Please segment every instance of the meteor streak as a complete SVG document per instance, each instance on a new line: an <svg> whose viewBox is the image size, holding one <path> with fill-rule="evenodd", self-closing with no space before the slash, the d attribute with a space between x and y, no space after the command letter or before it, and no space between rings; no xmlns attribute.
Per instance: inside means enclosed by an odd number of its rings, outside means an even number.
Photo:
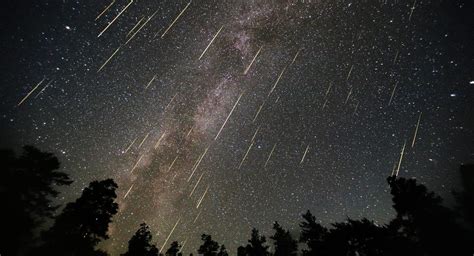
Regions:
<svg viewBox="0 0 474 256"><path fill-rule="evenodd" d="M247 157L247 156L254 144L254 143L253 139L249 147L240 163L238 167L238 169L240 169L243 163Z"/></svg>
<svg viewBox="0 0 474 256"><path fill-rule="evenodd" d="M351 95L352 95L353 87L351 87L349 92L346 98L345 103L346 105L348 101Z"/></svg>
<svg viewBox="0 0 474 256"><path fill-rule="evenodd" d="M300 162L300 164L302 164L309 149L309 143L308 146L307 146L302 158Z"/></svg>
<svg viewBox="0 0 474 256"><path fill-rule="evenodd" d="M155 80L157 76L155 75L154 75L151 80L150 80L145 88L146 89L149 87L151 83Z"/></svg>
<svg viewBox="0 0 474 256"><path fill-rule="evenodd" d="M98 70L97 73L101 71L109 61L113 58L116 53L120 50L121 46L119 46L113 53L103 64Z"/></svg>
<svg viewBox="0 0 474 256"><path fill-rule="evenodd" d="M189 198L191 197L197 187L200 182L202 178L205 173L204 171L200 176L198 180L192 190L190 194L189 193Z"/></svg>
<svg viewBox="0 0 474 256"><path fill-rule="evenodd" d="M277 145L277 143L275 143L266 161L264 167L266 167L275 149Z"/></svg>
<svg viewBox="0 0 474 256"><path fill-rule="evenodd" d="M196 207L198 209L206 195L208 191L209 187L209 185L208 185L205 191L199 201Z"/></svg>
<svg viewBox="0 0 474 256"><path fill-rule="evenodd" d="M273 92L281 78L287 67L288 66L285 66L279 75L271 90L268 95L269 96L270 96L272 92Z"/></svg>
<svg viewBox="0 0 474 256"><path fill-rule="evenodd" d="M361 101L357 101L357 103L354 110L353 114L354 116L357 111L360 103L360 102Z"/></svg>
<svg viewBox="0 0 474 256"><path fill-rule="evenodd" d="M168 104L165 108L164 110L166 110L171 104L177 95L179 93L176 93L172 98Z"/></svg>
<svg viewBox="0 0 474 256"><path fill-rule="evenodd" d="M130 0L130 1L121 12L119 12L117 16L100 32L98 36L99 37L115 22L117 18L121 16L121 15L133 2L133 0Z"/></svg>
<svg viewBox="0 0 474 256"><path fill-rule="evenodd" d="M127 43L132 40L135 36L137 34L138 34L143 27L156 15L157 11L154 12L156 13L154 13L150 16L148 18L137 30L126 42L125 44L129 44Z"/></svg>
<svg viewBox="0 0 474 256"><path fill-rule="evenodd" d="M332 88L332 83L330 83L328 88L325 94L325 99L327 97L328 93L329 93L331 88Z"/></svg>
<svg viewBox="0 0 474 256"><path fill-rule="evenodd" d="M98 20L115 2L115 0L113 0L101 13L97 16L95 20Z"/></svg>
<svg viewBox="0 0 474 256"><path fill-rule="evenodd" d="M388 105L389 107L392 101L398 84L398 80L394 87L392 91L391 95Z"/></svg>
<svg viewBox="0 0 474 256"><path fill-rule="evenodd" d="M414 2L409 15L409 21L411 21L411 18L414 11L417 0L414 0Z"/></svg>
<svg viewBox="0 0 474 256"><path fill-rule="evenodd" d="M280 96L279 94L275 101L275 104L279 101L280 97Z"/></svg>
<svg viewBox="0 0 474 256"><path fill-rule="evenodd" d="M177 220L176 224L173 227L171 231L167 237L165 241L161 247L158 254L160 254L162 249L163 249L166 244L174 231L176 227L180 221L181 217Z"/></svg>
<svg viewBox="0 0 474 256"><path fill-rule="evenodd" d="M404 155L404 151L406 146L406 139L405 141L400 154L400 158L398 164L395 174L395 176L398 176L400 169L402 161Z"/></svg>
<svg viewBox="0 0 474 256"><path fill-rule="evenodd" d="M187 240L187 238L186 238L180 248L178 252L179 255L181 253L183 249L186 244Z"/></svg>
<svg viewBox="0 0 474 256"><path fill-rule="evenodd" d="M328 100L329 99L326 99L322 107L323 110L326 106L328 101Z"/></svg>
<svg viewBox="0 0 474 256"><path fill-rule="evenodd" d="M191 127L186 136L186 138L190 135L193 129L193 127Z"/></svg>
<svg viewBox="0 0 474 256"><path fill-rule="evenodd" d="M139 145L138 148L142 148L141 147L145 141L148 137L150 132L148 132Z"/></svg>
<svg viewBox="0 0 474 256"><path fill-rule="evenodd" d="M195 223L200 215L201 215L202 210L200 211L198 212L200 213L198 213L193 221L193 224L195 224Z"/></svg>
<svg viewBox="0 0 474 256"><path fill-rule="evenodd" d="M141 155L134 166L133 167L131 171L129 172L132 173L133 172L135 168L136 168L143 157L143 155Z"/></svg>
<svg viewBox="0 0 474 256"><path fill-rule="evenodd" d="M423 112L420 112L418 120L415 131L414 136L413 138L411 147L413 148L416 140L417 134L421 119L422 113Z"/></svg>
<svg viewBox="0 0 474 256"><path fill-rule="evenodd" d="M253 58L251 62L248 66L244 72L244 75L246 75L252 65L256 59L260 52L263 47L264 46L261 46L254 57Z"/></svg>
<svg viewBox="0 0 474 256"><path fill-rule="evenodd" d="M132 189L134 185L133 183L126 193L123 198L124 200L126 198Z"/></svg>
<svg viewBox="0 0 474 256"><path fill-rule="evenodd" d="M197 161L194 167L193 166L193 170L187 181L188 182L189 182L195 172L200 164L202 160L207 152L209 148L209 146L208 146L200 157Z"/></svg>
<svg viewBox="0 0 474 256"><path fill-rule="evenodd" d="M260 125L256 130L251 140L253 142L260 128Z"/></svg>
<svg viewBox="0 0 474 256"><path fill-rule="evenodd" d="M126 37L128 37L134 30L134 29L138 27L138 24L139 26L145 17L142 17L133 27L127 34Z"/></svg>
<svg viewBox="0 0 474 256"><path fill-rule="evenodd" d="M154 148L157 149L157 147L158 147L160 142L163 138L165 134L166 133L163 133L155 144Z"/></svg>
<svg viewBox="0 0 474 256"><path fill-rule="evenodd" d="M397 51L394 58L393 63L394 64L395 64L399 54L399 53L398 49Z"/></svg>
<svg viewBox="0 0 474 256"><path fill-rule="evenodd" d="M300 48L296 53L290 65L292 65L296 60L301 50Z"/></svg>
<svg viewBox="0 0 474 256"><path fill-rule="evenodd" d="M255 121L257 118L264 105L266 101L266 98L265 100L261 105L258 110L252 122L256 122Z"/></svg>
<svg viewBox="0 0 474 256"><path fill-rule="evenodd" d="M175 163L179 156L178 154L174 160L173 160L168 169L168 173L169 172Z"/></svg>
<svg viewBox="0 0 474 256"><path fill-rule="evenodd" d="M217 33L214 36L207 46L202 53L198 59L200 60L206 52L210 46L214 41L220 32L222 30L223 26L221 26Z"/></svg>
<svg viewBox="0 0 474 256"><path fill-rule="evenodd" d="M218 140L217 139L224 127L228 120L232 114L235 108L239 102L243 94L243 91L238 98L230 112L225 121L221 127L219 131L214 139L214 140Z"/></svg>
<svg viewBox="0 0 474 256"><path fill-rule="evenodd" d="M17 107L21 105L36 89L43 83L46 78L44 78L28 93L17 105Z"/></svg>
<svg viewBox="0 0 474 256"><path fill-rule="evenodd" d="M354 65L352 65L349 71L347 76L346 81L348 81L351 75Z"/></svg>
<svg viewBox="0 0 474 256"><path fill-rule="evenodd" d="M51 80L44 86L40 92L38 92L38 94L34 97L37 98L42 92L43 94L43 90L44 92L46 88L53 82L54 82L54 79Z"/></svg>
<svg viewBox="0 0 474 256"><path fill-rule="evenodd" d="M124 153L127 153L138 138L135 138L127 148Z"/></svg>
<svg viewBox="0 0 474 256"><path fill-rule="evenodd" d="M169 26L164 32L161 36L162 39L165 35L171 28L180 17L186 10L188 8L191 3L191 0L186 6L173 21Z"/></svg>

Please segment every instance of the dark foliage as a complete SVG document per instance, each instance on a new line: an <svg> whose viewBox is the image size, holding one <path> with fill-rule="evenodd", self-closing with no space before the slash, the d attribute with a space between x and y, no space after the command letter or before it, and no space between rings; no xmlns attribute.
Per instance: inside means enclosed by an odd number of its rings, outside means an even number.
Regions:
<svg viewBox="0 0 474 256"><path fill-rule="evenodd" d="M212 240L212 237L209 235L204 234L201 237L202 242L203 240L203 244L199 247L198 252L198 253L203 255L204 256L217 256L220 248L218 242Z"/></svg>
<svg viewBox="0 0 474 256"><path fill-rule="evenodd" d="M221 245L221 246L218 253L217 252L217 256L228 256L227 250L226 249L224 245Z"/></svg>
<svg viewBox="0 0 474 256"><path fill-rule="evenodd" d="M398 240L401 244L400 248L404 248L406 254L413 253L417 255L451 255L454 247L457 255L472 255L473 249L472 245L468 245L467 234L465 230L459 226L455 215L452 210L442 205L442 198L428 191L424 185L417 184L415 179L411 179L388 177L388 183L390 184L393 203L393 206L397 213L395 219L390 222L389 227L390 231L394 233Z"/></svg>
<svg viewBox="0 0 474 256"><path fill-rule="evenodd" d="M268 246L264 243L266 243L266 239L264 235L259 235L259 231L257 229L253 228L251 232L251 237L246 247L245 248L245 254L241 254L243 255L252 256L264 256L269 255L268 248Z"/></svg>
<svg viewBox="0 0 474 256"><path fill-rule="evenodd" d="M128 242L128 251L121 256L158 256L159 250L155 245L151 244L152 236L151 232L148 226L143 222L140 227ZM166 255L177 255L175 254L168 254L168 251Z"/></svg>
<svg viewBox="0 0 474 256"><path fill-rule="evenodd" d="M68 185L72 183L68 175L62 172L58 171L60 165L58 160L53 154L44 152L32 146L25 146L21 155L18 158L12 150L0 150L0 165L2 169L0 172L0 199L3 205L8 206L7 210L2 210L2 217L0 221L2 229L0 239L1 240L0 249L1 253L5 255L16 255L23 252L35 242L33 233L48 219L52 217L57 208L52 201L60 193L56 190L58 186Z"/></svg>
<svg viewBox="0 0 474 256"><path fill-rule="evenodd" d="M302 216L304 221L300 223L301 232L299 241L307 244L308 249L303 251L303 255L317 255L323 250L324 240L328 232L328 230L324 227L321 224L317 223L315 216L313 216L309 210L304 214Z"/></svg>
<svg viewBox="0 0 474 256"><path fill-rule="evenodd" d="M8 210L3 210L0 253L7 255L95 256L108 254L95 248L99 243L108 238L107 231L113 217L117 212L119 206L115 203L117 184L111 179L91 182L76 201L67 204L61 213L55 217L53 227L42 233L40 246L33 250L29 249L35 241L33 232L54 215L58 207L52 204L53 199L58 195L57 186L68 185L72 182L66 174L58 171L59 165L58 159L51 154L42 152L33 147L26 146L21 156L17 158L11 150L0 150L0 163L3 169L0 174L0 199L8 206ZM303 245L302 255L342 256L415 255L430 256L453 255L474 255L474 165L463 165L460 170L462 179L463 190L455 193L458 204L456 212L442 204L442 198L414 180L392 176L387 179L389 185L396 216L388 225L380 226L366 219L357 220L349 219L343 222L333 223L329 229L321 225L309 211L302 215L303 220L299 225L301 229L299 240ZM254 227L247 245L238 247L237 256L298 256L298 242L276 221L273 227L274 233L270 238L273 242L274 247L271 254L265 237ZM144 222L129 241L128 251L121 256L161 256L157 247L152 244L152 235L149 227ZM229 256L226 247L213 240L210 235L203 234L201 238L203 243L198 250L199 255L208 256ZM181 256L181 245L176 241L171 243L165 256Z"/></svg>
<svg viewBox="0 0 474 256"><path fill-rule="evenodd" d="M95 249L98 243L103 240L108 238L107 231L113 215L117 213L118 206L115 202L117 184L111 179L100 181L93 181L84 189L80 198L73 202L67 204L62 213L57 218L52 228L44 233L44 245L36 252L40 255L104 255L104 253Z"/></svg>
<svg viewBox="0 0 474 256"><path fill-rule="evenodd" d="M168 256L181 256L182 254L180 252L182 246L176 241L174 241L170 244L170 248L166 251L165 255Z"/></svg>
<svg viewBox="0 0 474 256"><path fill-rule="evenodd" d="M274 255L277 256L296 256L297 254L297 248L298 250L297 242L291 235L289 231L285 230L280 226L278 222L275 222L273 228L275 231L274 235L270 237L274 242Z"/></svg>

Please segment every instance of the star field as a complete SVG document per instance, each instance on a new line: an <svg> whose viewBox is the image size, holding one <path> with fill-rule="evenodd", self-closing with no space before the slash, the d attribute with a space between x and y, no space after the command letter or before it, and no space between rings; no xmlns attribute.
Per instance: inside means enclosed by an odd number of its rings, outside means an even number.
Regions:
<svg viewBox="0 0 474 256"><path fill-rule="evenodd" d="M395 169L400 176L414 177L449 200L449 193L458 185L457 166L473 160L473 72L472 3L460 0L404 1L154 1L150 0L66 1L8 1L2 13L1 110L1 146L17 148L27 143L58 155L63 169L76 181L60 195L63 203L77 198L90 181L112 177L119 185L117 202L121 206L109 230L110 239L100 245L114 256L126 251L127 241L143 221L150 225L157 246L167 248L172 240L187 241L183 251L196 253L201 233L209 233L233 252L248 239L252 226L268 235L274 220L297 233L301 213L309 209L323 223L366 217L382 224L394 216L386 179Z"/></svg>

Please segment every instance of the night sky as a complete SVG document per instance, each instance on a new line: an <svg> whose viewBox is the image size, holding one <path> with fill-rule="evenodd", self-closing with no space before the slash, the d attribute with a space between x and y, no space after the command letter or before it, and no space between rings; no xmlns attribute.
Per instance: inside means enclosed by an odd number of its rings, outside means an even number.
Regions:
<svg viewBox="0 0 474 256"><path fill-rule="evenodd" d="M297 233L301 214L308 209L324 224L345 219L366 217L382 224L394 216L386 178L393 172L408 178L413 177L447 198L458 183L457 169L460 164L474 161L474 106L474 41L473 2L468 0L290 1L249 1L124 0L76 1L25 1L7 0L1 8L0 146L18 149L28 143L58 155L63 169L76 181L61 194L61 204L74 200L90 181L112 177L119 185L118 194L119 211L109 230L110 239L100 246L114 255L125 252L128 240L143 222L149 224L160 249L171 232L166 249L173 240L186 241L184 252L196 251L201 233L208 233L234 253L237 246L246 243L253 226L270 236L273 221L277 220L285 227Z"/></svg>

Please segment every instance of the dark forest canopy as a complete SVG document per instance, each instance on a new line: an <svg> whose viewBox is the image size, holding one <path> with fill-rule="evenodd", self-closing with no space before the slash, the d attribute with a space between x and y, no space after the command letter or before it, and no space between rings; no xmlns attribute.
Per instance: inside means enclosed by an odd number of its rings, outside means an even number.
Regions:
<svg viewBox="0 0 474 256"><path fill-rule="evenodd" d="M387 178L396 215L388 224L381 226L368 219L355 220L349 218L343 222L333 223L328 227L323 226L309 210L303 214L299 221L300 232L296 238L276 221L273 225L274 233L267 237L254 228L250 233L250 237L246 244L239 247L236 252L228 252L225 246L213 240L211 235L205 234L201 235L202 245L195 250L198 255L211 256L237 255L242 256L286 255L290 256L303 255L440 255L472 255L474 251L474 165L464 165L460 168L463 190L454 193L458 203L454 210L444 206L443 199L415 180L392 176ZM91 182L83 191L79 198L67 204L61 212L54 215L59 206L52 203L59 194L57 187L70 185L72 181L67 174L59 170L59 161L54 155L26 145L19 157L11 150L0 150L0 198L6 207L2 210L0 248L0 255L108 255L107 252L97 249L97 244L109 238L107 232L113 217L117 212L116 194L117 184L111 179ZM130 240L124 256L148 256L163 255L172 256L181 255L183 244L177 241L171 242L169 248L162 250L152 243L152 233L147 223L142 223ZM32 235L47 222L52 220L53 224L38 237Z"/></svg>

